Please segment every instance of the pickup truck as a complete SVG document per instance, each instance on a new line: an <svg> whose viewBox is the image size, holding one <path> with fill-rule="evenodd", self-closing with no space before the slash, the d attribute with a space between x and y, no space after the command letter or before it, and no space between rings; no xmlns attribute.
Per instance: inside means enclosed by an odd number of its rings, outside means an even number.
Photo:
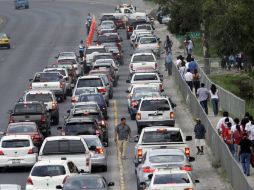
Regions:
<svg viewBox="0 0 254 190"><path fill-rule="evenodd" d="M186 136L186 139L181 129L176 127L172 128L172 127L155 126L153 127L144 128L141 133L140 136L136 136L135 140L133 141L137 142L137 143L134 148L134 163L136 167L142 160L143 155L147 152L147 150L155 149L172 148L180 149L184 151L186 156L189 157L190 155L190 149L187 144L186 141L190 141L192 140L192 136Z"/></svg>
<svg viewBox="0 0 254 190"><path fill-rule="evenodd" d="M48 90L54 92L55 96L61 100L63 102L66 98L66 82L63 76L58 72L37 72L34 77L35 78L28 80L31 82L29 88L29 90Z"/></svg>
<svg viewBox="0 0 254 190"><path fill-rule="evenodd" d="M106 53L106 50L104 46L102 45L91 46L93 45L89 46L90 47L86 48L85 53L85 61L86 67L89 67L86 69L91 69L94 56L97 54L102 53Z"/></svg>
<svg viewBox="0 0 254 190"><path fill-rule="evenodd" d="M43 135L48 136L50 133L50 129L51 117L45 105L41 102L18 102L14 107L14 109L9 111L10 114L9 123L24 122L30 121L31 122L35 122L37 125L39 129L43 134Z"/></svg>
<svg viewBox="0 0 254 190"><path fill-rule="evenodd" d="M158 87L158 90L159 88L162 93L164 90L162 82L162 80L158 74L159 73L134 73L130 80L126 80L126 82L131 84L129 88L128 89L129 92L132 85L134 85L139 84L137 85L142 84L152 84Z"/></svg>

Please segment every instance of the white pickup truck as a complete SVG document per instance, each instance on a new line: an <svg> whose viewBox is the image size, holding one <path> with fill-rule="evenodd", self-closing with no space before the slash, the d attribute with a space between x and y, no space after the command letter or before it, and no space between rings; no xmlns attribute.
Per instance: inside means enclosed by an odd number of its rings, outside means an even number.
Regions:
<svg viewBox="0 0 254 190"><path fill-rule="evenodd" d="M129 88L128 89L129 93L130 91L130 89L132 85L141 84L152 84L158 87L158 90L159 88L162 93L164 90L162 82L162 80L158 74L159 73L134 73L131 79L126 80L126 82L131 84Z"/></svg>
<svg viewBox="0 0 254 190"><path fill-rule="evenodd" d="M66 160L71 161L77 166L79 170L83 170L86 172L90 173L91 171L91 154L87 145L83 138L79 136L56 136L52 137L47 137L44 141L40 149L38 160L40 161L47 160L52 160L50 161L58 160Z"/></svg>
<svg viewBox="0 0 254 190"><path fill-rule="evenodd" d="M126 16L132 19L134 19L138 17L146 17L146 13L142 12L137 12L134 10L130 8L126 7L120 7L120 8L116 10L116 12L121 13L122 13Z"/></svg>
<svg viewBox="0 0 254 190"><path fill-rule="evenodd" d="M64 79L63 75L62 75L58 72L36 72L34 78L29 80L31 82L29 88L29 90L46 90L54 92L55 96L61 100L62 101L64 101L66 98L66 82Z"/></svg>
<svg viewBox="0 0 254 190"><path fill-rule="evenodd" d="M135 141L137 143L134 148L134 162L136 167L141 161L144 155L147 151L147 150L156 149L171 148L175 148L180 149L184 151L187 157L191 156L190 155L190 149L187 144L186 141L190 141L192 140L192 136L187 136L185 137L181 129L176 127L172 128L172 127L155 126L153 127L144 128L141 133L140 136L136 136Z"/></svg>

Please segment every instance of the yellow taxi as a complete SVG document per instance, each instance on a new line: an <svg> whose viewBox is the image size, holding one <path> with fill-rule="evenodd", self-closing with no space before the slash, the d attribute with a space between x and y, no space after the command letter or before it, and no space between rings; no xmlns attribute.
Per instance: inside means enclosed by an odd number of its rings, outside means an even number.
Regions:
<svg viewBox="0 0 254 190"><path fill-rule="evenodd" d="M10 47L10 39L7 34L3 33L0 33L0 47L5 47L9 49L10 49L11 45Z"/></svg>

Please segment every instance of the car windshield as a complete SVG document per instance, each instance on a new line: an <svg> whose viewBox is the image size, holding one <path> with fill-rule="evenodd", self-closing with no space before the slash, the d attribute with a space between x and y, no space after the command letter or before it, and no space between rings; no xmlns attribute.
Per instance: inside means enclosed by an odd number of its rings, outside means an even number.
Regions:
<svg viewBox="0 0 254 190"><path fill-rule="evenodd" d="M36 115L36 113L41 114L43 111L43 109L41 105L39 104L18 104L15 106L14 113L17 114L31 113L35 113Z"/></svg>
<svg viewBox="0 0 254 190"><path fill-rule="evenodd" d="M170 131L162 129L162 130L159 129L155 131L145 131L143 135L142 142L143 143L158 143L175 142L183 142L182 136L180 132L178 131Z"/></svg>
<svg viewBox="0 0 254 190"><path fill-rule="evenodd" d="M138 62L155 62L154 56L150 54L145 54L147 55L143 54L145 55L138 55L134 56L132 61L133 63Z"/></svg>
<svg viewBox="0 0 254 190"><path fill-rule="evenodd" d="M82 79L78 80L77 88L84 87L101 87L103 86L101 78L84 78L86 79Z"/></svg>
<svg viewBox="0 0 254 190"><path fill-rule="evenodd" d="M132 99L138 100L142 98L149 97L159 97L160 95L161 94L157 91L136 91L138 92L134 93Z"/></svg>
<svg viewBox="0 0 254 190"><path fill-rule="evenodd" d="M157 43L157 42L156 38L152 37L153 38L149 38L145 37L147 38L141 38L140 41L141 44L146 44Z"/></svg>
<svg viewBox="0 0 254 190"><path fill-rule="evenodd" d="M101 43L110 42L119 42L119 39L117 35L101 35L100 37L99 35L97 41Z"/></svg>
<svg viewBox="0 0 254 190"><path fill-rule="evenodd" d="M47 165L43 166L38 166L34 167L31 173L31 176L40 177L44 177L49 176L51 177L56 176L65 175L66 173L64 166L60 165Z"/></svg>
<svg viewBox="0 0 254 190"><path fill-rule="evenodd" d="M65 131L66 135L95 135L96 133L96 128L93 122L86 123L82 122L74 122L76 123L72 122L74 123L67 123L65 127Z"/></svg>
<svg viewBox="0 0 254 190"><path fill-rule="evenodd" d="M106 52L105 48L99 48L91 49L93 48L89 49L90 48L86 49L86 54L92 54L94 52L102 53L106 53Z"/></svg>
<svg viewBox="0 0 254 190"><path fill-rule="evenodd" d="M3 33L0 33L0 38L7 38L7 35Z"/></svg>
<svg viewBox="0 0 254 190"><path fill-rule="evenodd" d="M190 183L190 181L188 175L184 173L175 173L171 174L159 174L155 175L153 184L158 185L175 184Z"/></svg>
<svg viewBox="0 0 254 190"><path fill-rule="evenodd" d="M37 73L34 78L33 82L56 82L60 80L61 78L62 80L62 76L58 73L48 73L44 72L46 73Z"/></svg>
<svg viewBox="0 0 254 190"><path fill-rule="evenodd" d="M184 160L184 156L182 155L156 155L154 156L150 156L149 158L149 162L154 163L161 163L176 162L183 162Z"/></svg>
<svg viewBox="0 0 254 190"><path fill-rule="evenodd" d="M26 97L26 101L33 101L48 102L52 102L53 100L52 95L50 94L44 94L38 93L36 94L27 94Z"/></svg>
<svg viewBox="0 0 254 190"><path fill-rule="evenodd" d="M66 76L66 73L64 69L52 69L48 70L45 70L45 72L59 72L61 75Z"/></svg>
<svg viewBox="0 0 254 190"><path fill-rule="evenodd" d="M152 30L151 26L149 25L140 25L136 27L138 28L136 29L140 30L144 29L148 30Z"/></svg>
<svg viewBox="0 0 254 190"><path fill-rule="evenodd" d="M97 138L84 138L84 139L90 149L91 146L102 147L102 145L99 139Z"/></svg>
<svg viewBox="0 0 254 190"><path fill-rule="evenodd" d="M81 94L90 93L97 93L98 92L97 88L77 88L75 92L75 95L78 96Z"/></svg>
<svg viewBox="0 0 254 190"><path fill-rule="evenodd" d="M44 156L45 155L49 155L64 154L84 154L86 151L85 147L82 141L80 140L51 140L53 141L48 141L46 142L42 152Z"/></svg>
<svg viewBox="0 0 254 190"><path fill-rule="evenodd" d="M100 189L104 189L106 186L104 180L102 178L94 177L88 177L87 175L87 177L75 179L71 179L67 181L63 188L63 190L72 190L93 189L95 190Z"/></svg>
<svg viewBox="0 0 254 190"><path fill-rule="evenodd" d="M78 100L78 102L97 102L99 104L104 104L104 100L101 94L88 94L86 95L81 95Z"/></svg>
<svg viewBox="0 0 254 190"><path fill-rule="evenodd" d="M6 140L2 141L2 148L16 148L29 147L30 145L30 144L29 140L23 139L17 139L13 140Z"/></svg>
<svg viewBox="0 0 254 190"><path fill-rule="evenodd" d="M160 99L156 100L157 99L154 99L150 100L144 100L143 99L142 104L140 108L140 111L167 111L171 110L170 106L168 101L164 99Z"/></svg>
<svg viewBox="0 0 254 190"><path fill-rule="evenodd" d="M74 59L62 59L58 60L58 63L61 64L65 63L66 64L67 63L76 64L76 60Z"/></svg>
<svg viewBox="0 0 254 190"><path fill-rule="evenodd" d="M7 129L7 133L28 133L37 132L37 130L36 125L32 124L25 124L19 125L13 124L15 125L10 124Z"/></svg>
<svg viewBox="0 0 254 190"><path fill-rule="evenodd" d="M83 111L85 112L73 113L73 117L85 117L90 118L94 120L99 120L103 119L100 114L99 112L90 112L86 110Z"/></svg>
<svg viewBox="0 0 254 190"><path fill-rule="evenodd" d="M158 81L159 80L157 76L158 75L152 74L146 74L142 75L135 75L134 77L134 81L141 81L150 80L154 80Z"/></svg>

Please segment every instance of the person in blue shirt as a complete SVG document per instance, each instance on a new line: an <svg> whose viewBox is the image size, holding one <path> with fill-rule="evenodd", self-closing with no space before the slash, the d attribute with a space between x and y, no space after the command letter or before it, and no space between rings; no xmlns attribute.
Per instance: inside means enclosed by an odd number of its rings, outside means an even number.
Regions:
<svg viewBox="0 0 254 190"><path fill-rule="evenodd" d="M168 74L169 76L172 75L172 71L173 57L171 52L169 51L166 52L165 61L165 71L168 71Z"/></svg>
<svg viewBox="0 0 254 190"><path fill-rule="evenodd" d="M190 63L188 65L188 69L190 69L190 71L193 75L195 69L197 69L197 64L194 58L191 58Z"/></svg>

